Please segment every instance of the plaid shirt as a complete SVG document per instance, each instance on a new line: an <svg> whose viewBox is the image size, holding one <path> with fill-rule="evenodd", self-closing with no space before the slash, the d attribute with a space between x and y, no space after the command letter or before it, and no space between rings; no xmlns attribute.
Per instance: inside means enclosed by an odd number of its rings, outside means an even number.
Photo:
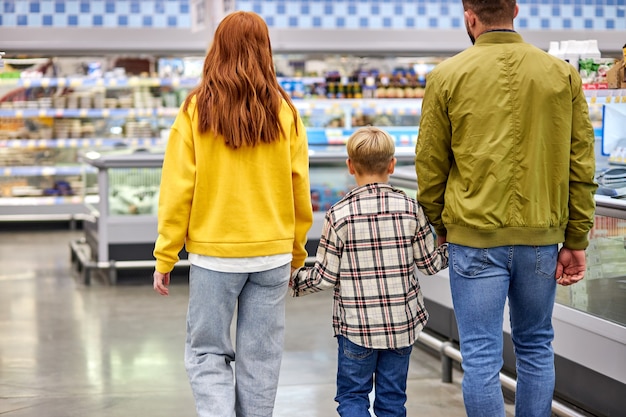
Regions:
<svg viewBox="0 0 626 417"><path fill-rule="evenodd" d="M374 183L355 188L326 213L322 234L314 266L295 270L291 282L294 297L334 287L333 325L335 335L341 335L363 347L381 349L393 349L412 345L428 319L415 269L431 275L448 266L447 245L436 247L433 233L421 208L415 200L386 183Z"/></svg>

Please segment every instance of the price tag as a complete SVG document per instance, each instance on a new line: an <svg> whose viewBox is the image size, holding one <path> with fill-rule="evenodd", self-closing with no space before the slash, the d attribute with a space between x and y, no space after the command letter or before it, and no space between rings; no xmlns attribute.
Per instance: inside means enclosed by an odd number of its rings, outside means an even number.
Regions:
<svg viewBox="0 0 626 417"><path fill-rule="evenodd" d="M50 79L48 78L42 78L41 81L41 86L45 88L49 87L50 85Z"/></svg>
<svg viewBox="0 0 626 417"><path fill-rule="evenodd" d="M31 83L32 84L30 79L23 79L22 81L22 85L27 88L31 87Z"/></svg>
<svg viewBox="0 0 626 417"><path fill-rule="evenodd" d="M80 109L79 114L79 116L83 118L88 116L88 110L86 109Z"/></svg>

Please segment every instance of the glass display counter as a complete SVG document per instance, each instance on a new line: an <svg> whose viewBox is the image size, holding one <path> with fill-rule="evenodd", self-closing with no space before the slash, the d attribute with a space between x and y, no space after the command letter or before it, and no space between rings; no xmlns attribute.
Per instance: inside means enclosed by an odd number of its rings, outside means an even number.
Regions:
<svg viewBox="0 0 626 417"><path fill-rule="evenodd" d="M626 299L626 200L596 194L596 209L595 224L590 234L590 245L587 250L587 271L585 279L573 286L557 287L557 296L553 314L555 363L557 371L556 396L597 416L621 415L626 407L626 399L623 395L626 390ZM459 339L449 287L449 274L447 269L434 276L420 275L420 283L430 315L429 329L456 343ZM417 188L417 177L413 167L399 167L391 177L390 182L415 197ZM505 359L504 370L515 375L515 361L510 334L508 314L508 309L504 313Z"/></svg>
<svg viewBox="0 0 626 417"><path fill-rule="evenodd" d="M89 214L83 220L84 237L80 245L72 243L72 258L77 270L84 272L84 281L89 282L89 269L105 269L109 271L109 281L117 281L116 269L129 268L152 268L154 264L152 252L157 235L157 219L158 195L163 157L163 149L154 148L80 152L79 159L91 170L96 170L98 194L97 202L85 202ZM309 145L311 196L314 213L314 222L308 234L306 248L311 262L315 256L321 233L325 212L355 186L354 179L349 173L345 163L347 153L344 145ZM396 154L399 166L414 165L414 145L406 146L398 144ZM183 249L180 255L182 265L186 265L186 254ZM344 142L347 137L343 137L339 142Z"/></svg>

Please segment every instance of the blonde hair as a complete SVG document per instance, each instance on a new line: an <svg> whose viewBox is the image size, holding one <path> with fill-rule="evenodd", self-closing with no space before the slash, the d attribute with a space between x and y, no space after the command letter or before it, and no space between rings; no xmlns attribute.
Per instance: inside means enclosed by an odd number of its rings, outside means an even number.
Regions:
<svg viewBox="0 0 626 417"><path fill-rule="evenodd" d="M386 172L391 161L393 160L395 152L395 144L393 138L385 131L375 127L369 126L360 128L351 135L347 142L347 150L348 156L353 164L356 171L360 174L382 174Z"/></svg>
<svg viewBox="0 0 626 417"><path fill-rule="evenodd" d="M220 23L215 31L214 38L205 58L202 79L199 85L190 92L184 104L185 111L195 95L198 115L198 130L203 133L208 131L222 136L227 146L236 149L243 146L254 146L260 143L270 143L279 139L282 131L278 116L284 99L292 111L296 127L297 112L289 96L280 86L276 77L268 28L263 19L253 12L237 11L226 16Z"/></svg>

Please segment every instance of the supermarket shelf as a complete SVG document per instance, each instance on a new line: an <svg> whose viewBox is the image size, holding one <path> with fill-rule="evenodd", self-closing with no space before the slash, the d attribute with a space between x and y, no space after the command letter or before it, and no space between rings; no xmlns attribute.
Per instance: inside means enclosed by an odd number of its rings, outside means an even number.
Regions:
<svg viewBox="0 0 626 417"><path fill-rule="evenodd" d="M94 148L124 146L135 147L153 147L162 145L162 138L95 138L73 139L65 138L63 139L22 139L0 140L0 149L4 148L11 149L66 148ZM346 129L342 128L314 128L310 127L306 128L308 141L309 145L344 145L349 137L357 128ZM415 145L417 138L418 128L414 126L406 127L384 127L394 139L397 146L404 146Z"/></svg>
<svg viewBox="0 0 626 417"><path fill-rule="evenodd" d="M0 79L0 86L11 86L28 88L41 87L98 87L113 88L142 87L158 87L191 88L195 87L199 82L201 78L191 77L173 77L169 78L153 77L126 77L104 78L76 77L64 77L58 78L43 77L39 78L14 78ZM299 81L305 84L320 83L326 80L322 77L278 77L278 81L282 83L293 81Z"/></svg>
<svg viewBox="0 0 626 417"><path fill-rule="evenodd" d="M84 173L94 173L97 171L93 168L82 165L74 165L62 166L56 165L54 166L16 166L0 168L0 177L20 177L39 176L66 176L81 175ZM1 202L5 199L0 199Z"/></svg>
<svg viewBox="0 0 626 417"><path fill-rule="evenodd" d="M22 139L0 140L0 149L4 148L11 149L31 149L44 148L48 149L53 148L59 149L74 148L94 148L122 146L137 147L149 147L158 146L162 144L161 138L84 138L80 139L68 138L61 138L57 139Z"/></svg>
<svg viewBox="0 0 626 417"><path fill-rule="evenodd" d="M43 78L28 78L0 79L0 86L11 86L29 88L41 87L45 88L50 87L104 87L108 88L147 87L169 86L174 87L195 87L200 79L194 78L168 78L146 77L110 78L97 78L77 77L55 78L41 77Z"/></svg>
<svg viewBox="0 0 626 417"><path fill-rule="evenodd" d="M335 100L327 99L293 99L294 105L302 115L310 115L314 113L344 113L348 110L351 114L358 115L421 115L421 99L339 99ZM63 118L97 118L120 117L174 117L178 112L178 108L165 107L161 108L150 108L80 109L50 108L46 109L36 108L10 109L0 109L0 117L9 118L29 118L40 117Z"/></svg>
<svg viewBox="0 0 626 417"><path fill-rule="evenodd" d="M98 109L71 109L59 108L55 109L51 108L47 109L32 108L18 109L0 109L0 117L9 118L32 118L39 117L62 118L90 118L129 117L175 117L178 112L179 108L167 108L140 108Z"/></svg>
<svg viewBox="0 0 626 417"><path fill-rule="evenodd" d="M355 127L350 129L342 128L307 128L307 137L309 145L315 146L322 145L346 145L348 138L359 128ZM395 141L396 146L415 146L417 140L418 130L417 126L395 127L385 126L384 128L392 137Z"/></svg>
<svg viewBox="0 0 626 417"><path fill-rule="evenodd" d="M626 103L626 89L588 89L584 91L589 103L593 104L597 103L600 104L621 103Z"/></svg>

